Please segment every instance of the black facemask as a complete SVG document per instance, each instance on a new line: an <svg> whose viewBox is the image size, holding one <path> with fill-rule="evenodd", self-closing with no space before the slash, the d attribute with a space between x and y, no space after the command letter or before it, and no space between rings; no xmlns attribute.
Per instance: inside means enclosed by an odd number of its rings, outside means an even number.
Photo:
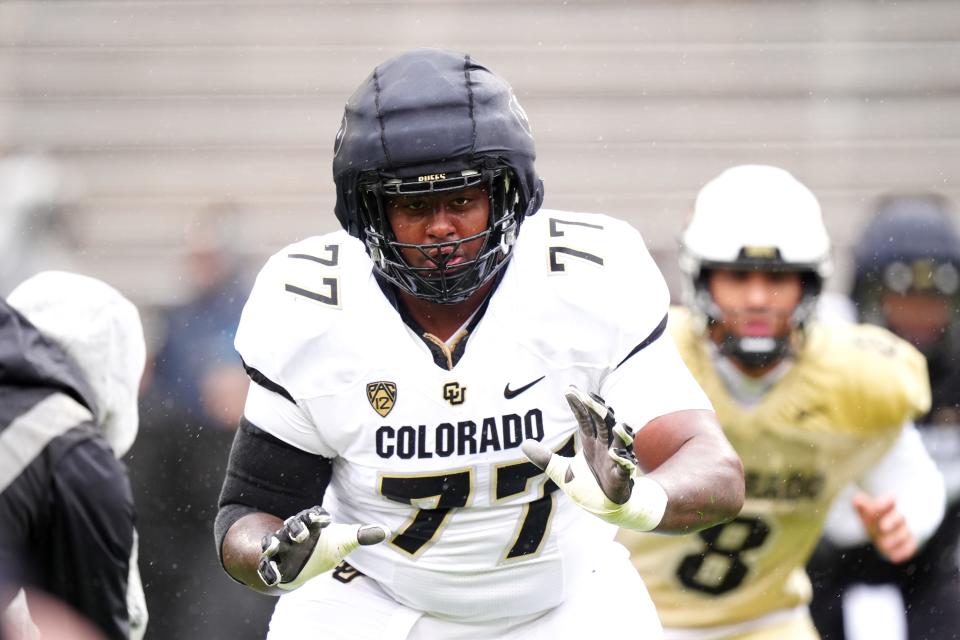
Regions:
<svg viewBox="0 0 960 640"><path fill-rule="evenodd" d="M761 369L774 364L787 356L790 352L791 343L789 336L775 337L736 336L728 332L723 335L718 347L721 354L741 363L746 369Z"/></svg>
<svg viewBox="0 0 960 640"><path fill-rule="evenodd" d="M504 168L454 171L430 175L433 180L415 180L387 179L375 174L361 186L363 205L360 212L365 231L364 238L375 269L385 280L420 299L439 304L455 304L466 300L498 274L508 262L522 216L517 212L518 198L512 172ZM467 187L482 187L488 195L490 219L486 230L475 235L444 243L422 244L400 243L394 236L387 217L387 197L450 192ZM447 262L464 243L483 241L477 256L469 261L449 266ZM403 249L418 251L435 263L429 267L413 267L403 258ZM441 256L436 253L443 248L451 248L455 251Z"/></svg>

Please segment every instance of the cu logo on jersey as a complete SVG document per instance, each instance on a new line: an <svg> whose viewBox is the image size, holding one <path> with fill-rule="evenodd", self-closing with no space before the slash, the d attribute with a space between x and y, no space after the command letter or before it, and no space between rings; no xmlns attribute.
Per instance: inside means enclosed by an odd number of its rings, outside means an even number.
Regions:
<svg viewBox="0 0 960 640"><path fill-rule="evenodd" d="M367 384L366 388L367 392L368 400L373 409L382 417L386 417L391 411L394 406L396 399L396 384L388 381L378 381Z"/></svg>
<svg viewBox="0 0 960 640"><path fill-rule="evenodd" d="M462 386L457 382L450 382L443 385L443 399L450 403L452 405L459 405L464 402L467 389L466 387Z"/></svg>

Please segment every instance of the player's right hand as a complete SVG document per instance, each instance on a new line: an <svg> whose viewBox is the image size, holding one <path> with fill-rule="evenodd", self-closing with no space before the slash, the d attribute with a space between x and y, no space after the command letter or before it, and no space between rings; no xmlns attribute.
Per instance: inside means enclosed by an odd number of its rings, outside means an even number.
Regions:
<svg viewBox="0 0 960 640"><path fill-rule="evenodd" d="M624 528L640 531L653 530L662 520L668 500L665 490L654 480L637 474L638 464L633 448L633 431L626 425L616 421L613 410L598 396L583 392L570 385L564 395L579 426L580 450L571 458L554 453L541 442L533 439L525 440L521 445L522 452L552 480L568 496L583 509L608 522Z"/></svg>
<svg viewBox="0 0 960 640"><path fill-rule="evenodd" d="M314 506L286 519L282 527L273 534L264 537L257 572L264 584L284 590L296 589L313 577L336 567L345 557L359 546L377 544L386 539L391 532L381 525L364 525L332 523L330 516L323 508Z"/></svg>
<svg viewBox="0 0 960 640"><path fill-rule="evenodd" d="M910 560L919 549L918 543L904 516L897 508L895 498L891 496L872 497L864 493L858 493L853 499L853 504L869 537L877 551L891 563L898 564Z"/></svg>

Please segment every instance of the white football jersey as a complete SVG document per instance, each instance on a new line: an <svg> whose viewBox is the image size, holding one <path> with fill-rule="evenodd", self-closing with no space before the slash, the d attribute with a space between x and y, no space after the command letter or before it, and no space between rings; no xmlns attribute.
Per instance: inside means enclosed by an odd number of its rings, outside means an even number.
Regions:
<svg viewBox="0 0 960 640"><path fill-rule="evenodd" d="M459 619L486 620L543 611L557 605L615 532L613 528L574 505L521 453L520 442L532 437L569 456L574 453L576 424L563 395L569 384L605 397L620 419L638 428L661 414L711 406L680 360L664 324L670 294L638 232L624 222L605 216L543 210L523 224L511 261L454 367L440 368L420 338L413 334L379 287L362 244L342 231L290 245L271 258L260 274L242 316L235 344L245 363L288 392L296 404L253 384L245 413L254 424L292 445L333 459L333 479L322 503L338 522L386 524L394 533L384 544L358 548L348 560L399 601L416 609Z"/></svg>

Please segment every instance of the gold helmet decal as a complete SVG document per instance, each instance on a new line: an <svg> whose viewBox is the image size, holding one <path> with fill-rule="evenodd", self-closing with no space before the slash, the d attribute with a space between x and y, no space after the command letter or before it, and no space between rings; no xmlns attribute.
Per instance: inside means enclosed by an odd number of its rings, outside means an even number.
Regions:
<svg viewBox="0 0 960 640"><path fill-rule="evenodd" d="M388 381L379 381L368 383L366 389L368 399L372 407L381 417L385 417L390 413L394 406L396 399L396 384Z"/></svg>
<svg viewBox="0 0 960 640"><path fill-rule="evenodd" d="M772 260L780 258L780 253L777 247L773 246L744 246L741 250L741 256L745 258L754 259L765 259Z"/></svg>

